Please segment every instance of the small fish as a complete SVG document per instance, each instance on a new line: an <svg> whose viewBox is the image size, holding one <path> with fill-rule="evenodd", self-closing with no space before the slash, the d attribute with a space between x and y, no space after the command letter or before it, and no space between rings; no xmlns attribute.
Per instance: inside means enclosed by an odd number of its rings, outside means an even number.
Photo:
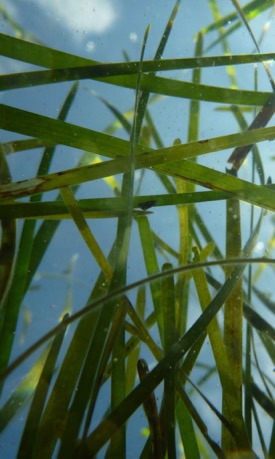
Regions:
<svg viewBox="0 0 275 459"><path fill-rule="evenodd" d="M155 200L150 200L152 201L147 201L142 203L138 203L137 207L141 208L142 210L146 210L155 205L157 201Z"/></svg>

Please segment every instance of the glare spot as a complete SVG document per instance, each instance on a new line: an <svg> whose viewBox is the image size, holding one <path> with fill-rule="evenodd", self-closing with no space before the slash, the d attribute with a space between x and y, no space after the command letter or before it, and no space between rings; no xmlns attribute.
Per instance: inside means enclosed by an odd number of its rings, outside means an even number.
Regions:
<svg viewBox="0 0 275 459"><path fill-rule="evenodd" d="M131 32L129 35L130 40L134 43L136 43L138 40L138 36L135 32Z"/></svg>
<svg viewBox="0 0 275 459"><path fill-rule="evenodd" d="M93 52L95 51L95 47L96 47L94 42L92 41L88 41L86 44L86 50L89 52Z"/></svg>
<svg viewBox="0 0 275 459"><path fill-rule="evenodd" d="M259 251L263 250L264 246L264 243L261 241L260 241L256 244L255 249L255 251L259 252Z"/></svg>

